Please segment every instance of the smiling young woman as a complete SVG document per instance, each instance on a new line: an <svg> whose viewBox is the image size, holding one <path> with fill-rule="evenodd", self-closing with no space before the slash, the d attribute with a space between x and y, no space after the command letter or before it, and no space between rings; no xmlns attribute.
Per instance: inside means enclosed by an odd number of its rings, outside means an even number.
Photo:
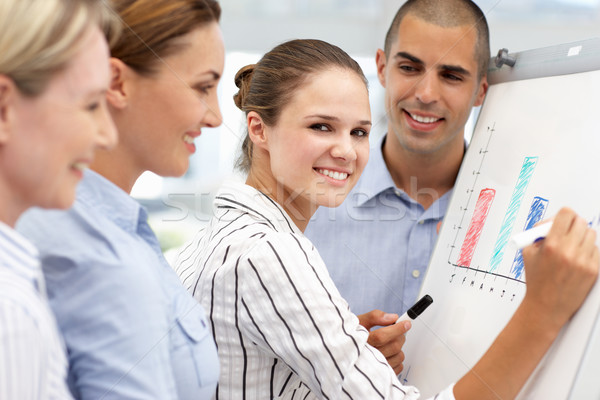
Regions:
<svg viewBox="0 0 600 400"><path fill-rule="evenodd" d="M222 400L279 398L284 399L418 399L417 388L402 385L382 352L368 344L369 332L362 326L336 288L319 253L302 232L318 206L337 206L343 201L363 170L368 154L367 136L371 125L367 88L361 71L353 60L339 48L318 40L295 40L278 45L254 65L243 68L235 77L239 89L235 102L246 113L248 133L241 162L249 173L245 184L230 182L222 187L215 198L215 214L207 226L179 255L176 268L185 285L208 311L221 362L221 373L217 396ZM528 277L527 295L514 316L473 370L438 394L435 399L477 399L514 398L562 327L582 303L597 277L600 257L595 243L595 233L570 210L562 210L556 218L550 246L529 247L523 251ZM402 367L404 334L410 327L410 322L395 323L394 362ZM511 361L519 358L518 369Z"/></svg>
<svg viewBox="0 0 600 400"><path fill-rule="evenodd" d="M414 391L399 384L392 369L381 354L367 344L368 334L336 290L318 253L302 232L316 207L339 205L358 179L368 158L371 120L366 81L359 66L341 49L319 40L295 40L279 45L264 56L257 64L243 68L236 76L236 83L240 89L235 98L236 104L246 113L248 134L240 163L249 173L245 184L229 182L222 187L215 199L216 214L207 227L180 254L176 267L185 284L208 311L222 365L218 392L219 399L310 398L378 398L378 391L395 392Z"/></svg>

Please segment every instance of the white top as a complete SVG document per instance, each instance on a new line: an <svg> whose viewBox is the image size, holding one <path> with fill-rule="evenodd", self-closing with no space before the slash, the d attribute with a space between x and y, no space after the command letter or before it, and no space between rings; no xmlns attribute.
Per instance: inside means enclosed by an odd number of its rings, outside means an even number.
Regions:
<svg viewBox="0 0 600 400"><path fill-rule="evenodd" d="M205 230L183 249L176 262L176 269L184 284L208 311L213 334L217 344L221 365L218 393L218 400L259 399L415 399L419 397L418 389L402 386L381 353L367 344L368 332L363 328L335 287L318 252L277 203L250 186L231 182L222 187L215 199L215 215ZM450 388L439 399L453 399Z"/></svg>
<svg viewBox="0 0 600 400"><path fill-rule="evenodd" d="M36 400L41 399L72 399L66 384L67 364L63 343L57 329L56 323L47 303L43 276L35 248L23 237L7 225L0 223L0 399Z"/></svg>

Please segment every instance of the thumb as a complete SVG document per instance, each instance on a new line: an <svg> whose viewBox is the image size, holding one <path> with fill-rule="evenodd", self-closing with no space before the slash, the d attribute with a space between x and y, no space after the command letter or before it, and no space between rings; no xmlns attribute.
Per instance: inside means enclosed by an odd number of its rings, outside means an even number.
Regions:
<svg viewBox="0 0 600 400"><path fill-rule="evenodd" d="M436 233L439 234L441 228L442 222L443 221L439 221L437 224L436 229Z"/></svg>
<svg viewBox="0 0 600 400"><path fill-rule="evenodd" d="M373 310L369 312L358 316L359 323L368 330L376 326L385 326L393 324L397 320L398 316L397 314L386 313L380 310Z"/></svg>

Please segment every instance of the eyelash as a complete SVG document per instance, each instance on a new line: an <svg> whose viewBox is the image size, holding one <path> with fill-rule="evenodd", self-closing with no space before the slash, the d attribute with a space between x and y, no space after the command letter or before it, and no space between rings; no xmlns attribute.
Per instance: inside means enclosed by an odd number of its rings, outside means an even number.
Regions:
<svg viewBox="0 0 600 400"><path fill-rule="evenodd" d="M209 85L205 86L199 86L195 88L197 92L198 92L205 95L215 86L213 85Z"/></svg>
<svg viewBox="0 0 600 400"><path fill-rule="evenodd" d="M399 65L399 69L406 73L414 73L419 71L419 68L415 67L411 65ZM459 76L455 74L448 72L442 74L443 77L448 80L458 82L462 81L463 79Z"/></svg>
<svg viewBox="0 0 600 400"><path fill-rule="evenodd" d="M352 131L352 134L356 134L356 136L361 137L367 137L369 134L370 133L365 130L361 129L356 129Z"/></svg>
<svg viewBox="0 0 600 400"><path fill-rule="evenodd" d="M318 123L310 126L310 130L311 129L321 132L328 132L332 131L331 127L330 127L326 124ZM369 135L369 132L363 129L355 129L351 131L351 135L354 135L360 137L365 137ZM325 130L321 128L326 128Z"/></svg>
<svg viewBox="0 0 600 400"><path fill-rule="evenodd" d="M331 129L327 124L317 123L316 124L312 124L310 127L310 129L323 132L330 131L331 131ZM322 129L322 128L326 128L327 129Z"/></svg>
<svg viewBox="0 0 600 400"><path fill-rule="evenodd" d="M454 74L449 73L445 73L447 74L444 74L444 77L449 80L454 81L462 81L462 78Z"/></svg>

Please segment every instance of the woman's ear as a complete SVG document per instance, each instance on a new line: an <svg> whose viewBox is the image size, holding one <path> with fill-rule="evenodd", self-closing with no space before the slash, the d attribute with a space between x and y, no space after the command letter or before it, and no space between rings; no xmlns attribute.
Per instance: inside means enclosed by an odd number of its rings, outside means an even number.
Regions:
<svg viewBox="0 0 600 400"><path fill-rule="evenodd" d="M129 92L129 86L127 81L127 77L130 72L128 69L127 65L117 58L110 58L111 80L106 96L108 103L113 107L119 109L125 108L128 102L130 93Z"/></svg>
<svg viewBox="0 0 600 400"><path fill-rule="evenodd" d="M264 150L268 150L268 142L267 137L266 126L260 115L254 111L250 111L247 115L247 123L249 139L251 140L253 144L256 148L260 148Z"/></svg>
<svg viewBox="0 0 600 400"><path fill-rule="evenodd" d="M0 74L0 146L8 141L11 135L13 120L12 121L14 103L18 90L13 80L7 76Z"/></svg>

